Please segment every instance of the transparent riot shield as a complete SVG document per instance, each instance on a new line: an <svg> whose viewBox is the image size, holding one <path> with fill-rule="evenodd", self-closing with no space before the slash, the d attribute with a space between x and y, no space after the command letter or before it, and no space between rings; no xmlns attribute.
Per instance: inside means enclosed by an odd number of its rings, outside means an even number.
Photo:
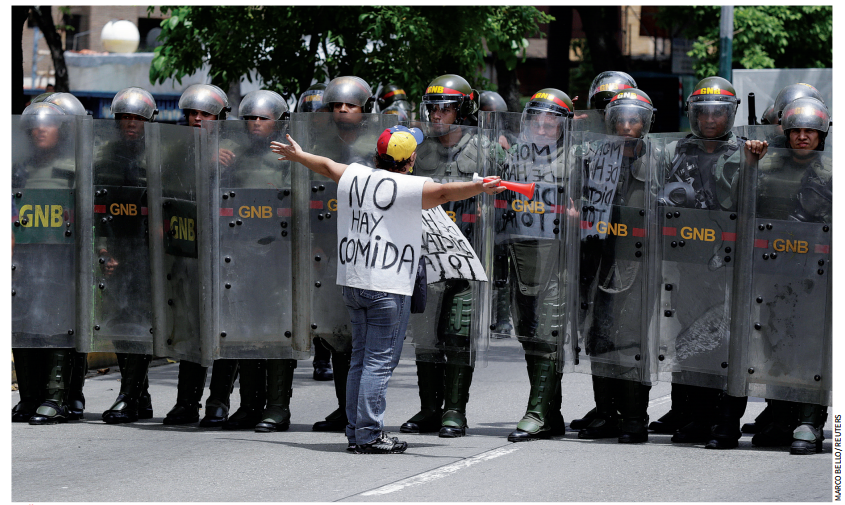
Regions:
<svg viewBox="0 0 845 505"><path fill-rule="evenodd" d="M743 245L735 286L737 300L731 331L736 343L732 345L731 364L732 373L728 392L737 396L746 395L797 402L830 405L832 401L832 288L831 283L832 239L832 153L828 151L799 151L771 148L761 161L755 162L749 155L743 169L748 171L742 191L743 202L750 202L742 210L740 225L746 233L739 235Z"/></svg>
<svg viewBox="0 0 845 505"><path fill-rule="evenodd" d="M428 280L426 309L423 313L411 315L406 339L414 344L415 360L473 366L486 366L486 352L489 346L489 304L488 283L477 281L461 256L464 244L470 245L478 255L484 255L483 232L485 226L483 208L486 194L439 206L457 226L463 236L457 237L447 236L440 227L426 225L430 216L424 213L423 253L426 258ZM471 181L474 173L488 175L487 160L490 150L505 151L498 143L492 144L480 128L454 125L441 125L430 123L412 123L412 126L421 128L426 139L418 146L413 175L433 178L435 182Z"/></svg>
<svg viewBox="0 0 845 505"><path fill-rule="evenodd" d="M12 133L13 254L12 259L12 347L61 348L75 347L84 352L86 343L79 330L77 316L78 257L79 235L84 227L76 220L82 197L77 189L80 179L91 175L85 171L84 148L81 144L86 129L90 138L91 118L76 116L12 116Z"/></svg>
<svg viewBox="0 0 845 505"><path fill-rule="evenodd" d="M572 132L569 158L569 193L572 197L578 225L571 227L567 242L573 281L569 285L570 299L574 301L569 317L575 356L575 371L600 376L650 383L656 379L655 359L649 339L649 322L654 312L654 304L648 292L649 282L648 270L651 254L649 243L649 216L653 214L654 186L648 156L647 142L586 132Z"/></svg>
<svg viewBox="0 0 845 505"><path fill-rule="evenodd" d="M341 287L336 284L337 264L337 226L335 214L337 207L337 184L302 167L293 166L292 190L304 190L311 197L294 202L294 214L309 216L308 221L303 228L310 230L310 243L305 245L308 255L301 263L294 262L294 267L300 278L294 278L295 286L310 287L310 303L309 307L311 335L323 338L332 348L340 352L351 352L351 325L348 312L342 297ZM308 152L327 157L337 162L346 164L357 163L372 167L377 139L384 129L397 124L397 115L363 114L341 114L336 122L331 113L303 113L292 115L291 122L292 137Z"/></svg>
<svg viewBox="0 0 845 505"><path fill-rule="evenodd" d="M492 338L519 338L525 353L571 362L571 353L565 352L565 260L563 242L567 202L565 172L567 119L561 117L539 127L534 124L522 125L522 113L497 112L484 117L490 143L494 148L489 150L490 174L500 176L503 180L535 185L533 194L527 195L507 190L493 199L492 222L493 245L488 260L492 264L490 309Z"/></svg>
<svg viewBox="0 0 845 505"><path fill-rule="evenodd" d="M731 315L731 293L737 245L736 204L732 196L732 188L736 183L742 142L703 141L693 137L687 138L655 137L650 138L654 168L657 180L657 230L650 241L657 258L655 271L657 277L652 294L660 300L654 328L659 337L659 363L661 379L675 383L721 389L726 386Z"/></svg>
<svg viewBox="0 0 845 505"><path fill-rule="evenodd" d="M153 350L152 299L148 233L147 176L147 163L144 134L146 122L134 121L93 120L93 150L92 175L85 187L79 186L80 193L91 195L91 208L79 213L79 218L91 236L86 239L84 261L80 261L80 269L85 281L79 295L83 317L90 327L86 334L90 340L89 350L93 352L111 352L151 354Z"/></svg>
<svg viewBox="0 0 845 505"><path fill-rule="evenodd" d="M588 110L579 110L575 111L570 122L570 131L574 132L587 133L605 134L604 110L590 109Z"/></svg>
<svg viewBox="0 0 845 505"><path fill-rule="evenodd" d="M214 339L211 333L210 309L211 291L214 287L209 270L211 262L203 259L211 252L213 233L208 230L211 224L198 212L198 208L207 208L211 196L208 186L211 168L202 164L201 153L207 149L208 133L205 129L164 124L152 123L145 127L147 162L150 251L153 299L153 320L154 354L182 359L206 366L211 365Z"/></svg>
<svg viewBox="0 0 845 505"><path fill-rule="evenodd" d="M202 157L210 162L210 186L214 196L209 207L200 211L215 223L212 252L208 257L216 284L212 289L212 303L214 358L242 358L308 359L309 353L292 349L292 280L290 163L281 161L270 149L270 141L284 141L289 131L288 121L220 121L211 123L207 148Z"/></svg>

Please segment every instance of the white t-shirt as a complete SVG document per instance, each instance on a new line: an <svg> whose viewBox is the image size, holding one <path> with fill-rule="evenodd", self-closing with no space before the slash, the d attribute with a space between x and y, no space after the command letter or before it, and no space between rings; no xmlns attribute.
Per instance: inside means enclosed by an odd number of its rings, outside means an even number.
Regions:
<svg viewBox="0 0 845 505"><path fill-rule="evenodd" d="M422 190L427 178L394 173L353 163L347 167L338 184L338 203L337 218L338 250L337 285L405 295L412 295L421 249L422 223Z"/></svg>

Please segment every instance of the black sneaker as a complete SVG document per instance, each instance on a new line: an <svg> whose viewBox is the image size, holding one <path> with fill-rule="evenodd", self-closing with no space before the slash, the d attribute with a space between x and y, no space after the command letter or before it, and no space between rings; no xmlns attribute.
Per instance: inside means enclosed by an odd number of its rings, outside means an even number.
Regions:
<svg viewBox="0 0 845 505"><path fill-rule="evenodd" d="M403 453L407 448L407 442L400 442L397 437L388 437L385 432L381 432L377 438L371 442L359 445L356 448L356 454L394 454Z"/></svg>
<svg viewBox="0 0 845 505"><path fill-rule="evenodd" d="M357 444L353 443L349 443L346 449L346 451L353 453L356 453L357 451Z"/></svg>

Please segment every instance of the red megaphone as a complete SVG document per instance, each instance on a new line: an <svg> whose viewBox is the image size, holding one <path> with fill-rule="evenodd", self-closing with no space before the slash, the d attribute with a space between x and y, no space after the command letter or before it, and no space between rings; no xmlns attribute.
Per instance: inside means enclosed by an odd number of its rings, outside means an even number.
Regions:
<svg viewBox="0 0 845 505"><path fill-rule="evenodd" d="M517 192L525 196L530 200L533 199L535 188L535 183L521 183L501 180L499 184L512 191ZM490 182L494 179L490 177L482 178L475 173L473 177L473 182L478 182L479 180L483 180L483 182Z"/></svg>

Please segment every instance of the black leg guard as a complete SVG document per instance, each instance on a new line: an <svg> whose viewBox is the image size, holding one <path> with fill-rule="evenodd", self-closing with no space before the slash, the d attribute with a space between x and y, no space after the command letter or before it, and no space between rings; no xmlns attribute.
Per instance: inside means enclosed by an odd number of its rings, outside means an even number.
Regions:
<svg viewBox="0 0 845 505"><path fill-rule="evenodd" d="M671 406L669 411L663 416L649 425L648 429L656 433L668 434L672 434L690 422L693 419L689 412L689 408L688 393L689 387L683 384L671 383Z"/></svg>
<svg viewBox="0 0 845 505"><path fill-rule="evenodd" d="M469 398L469 390L471 385L473 370L472 366L462 365L453 365L446 363L445 370L446 391L443 414L441 418L441 425L439 436L445 438L452 438L464 436L467 428L466 408Z"/></svg>
<svg viewBox="0 0 845 505"><path fill-rule="evenodd" d="M311 427L314 431L337 432L345 432L347 421L345 409L346 405L346 387L351 358L351 352L346 353L342 353L332 350L332 362L334 370L334 381L335 391L338 403L338 409L329 414L324 421L318 421Z"/></svg>
<svg viewBox="0 0 845 505"><path fill-rule="evenodd" d="M239 381L240 403L238 410L223 423L223 430L253 429L261 419L266 403L267 375L267 360L261 359L251 359L249 360L239 360Z"/></svg>
<svg viewBox="0 0 845 505"><path fill-rule="evenodd" d="M439 431L443 412L442 407L444 398L445 378L445 371L444 364L424 361L416 361L416 366L421 410L406 422L401 425L400 429L401 433L426 433Z"/></svg>
<svg viewBox="0 0 845 505"><path fill-rule="evenodd" d="M318 337L314 337L313 342L314 348L313 369L313 379L317 381L329 381L333 379L333 373L332 366L330 362L331 356L331 352L328 346L322 338Z"/></svg>
<svg viewBox="0 0 845 505"><path fill-rule="evenodd" d="M675 443L706 443L710 441L712 427L716 421L716 411L721 390L713 388L694 386L687 386L689 392L688 397L693 419L674 434L671 440Z"/></svg>
<svg viewBox="0 0 845 505"><path fill-rule="evenodd" d="M207 368L192 362L182 360L179 364L179 372L177 384L177 401L175 405L163 420L163 424L170 425L177 425L193 423L199 420L200 401L204 390Z"/></svg>
<svg viewBox="0 0 845 505"><path fill-rule="evenodd" d="M800 404L798 412L800 424L795 430L793 436L793 440L790 450L790 454L799 455L815 454L823 451L822 445L824 440L823 428L827 418L827 407L825 406L810 404Z"/></svg>
<svg viewBox="0 0 845 505"><path fill-rule="evenodd" d="M800 423L800 404L781 400L770 400L766 408L769 412L764 420L768 420L763 424L755 422L757 432L752 439L752 445L760 447L783 447L790 446L793 441L793 433Z"/></svg>
<svg viewBox="0 0 845 505"><path fill-rule="evenodd" d="M114 404L102 414L102 419L108 424L130 423L142 418L147 419L152 418L152 410L148 393L146 398L142 398L148 387L147 371L152 358L151 355L117 353L121 376L120 392Z"/></svg>
<svg viewBox="0 0 845 505"><path fill-rule="evenodd" d="M28 422L38 408L44 401L43 379L45 375L43 359L41 355L44 353L42 349L14 348L13 353L20 401L12 410L12 422Z"/></svg>
<svg viewBox="0 0 845 505"><path fill-rule="evenodd" d="M83 419L83 414L85 406L85 399L83 393L84 382L88 371L87 353L80 353L73 349L71 353L72 365L72 371L67 394L67 402L70 420L74 420Z"/></svg>
<svg viewBox="0 0 845 505"><path fill-rule="evenodd" d="M577 438L584 439L613 438L619 436L619 427L618 429L619 418L614 399L614 389L616 386L615 382L619 380L594 375L592 376L593 384L594 397L596 404L596 416L587 427L580 430Z"/></svg>
<svg viewBox="0 0 845 505"><path fill-rule="evenodd" d="M70 418L66 404L67 392L72 373L72 349L51 349L47 352L48 360L48 372L45 395L45 400L29 420L30 424L35 425L65 423Z"/></svg>
<svg viewBox="0 0 845 505"><path fill-rule="evenodd" d="M742 433L755 434L762 430L766 425L772 422L772 413L769 399L766 399L766 406L762 412L756 417L754 422L742 425L741 429Z"/></svg>
<svg viewBox="0 0 845 505"><path fill-rule="evenodd" d="M527 408L524 416L517 425L517 429L508 436L508 440L512 442L530 441L551 436L553 428L552 422L555 411L562 422L560 414L560 404L556 401L560 393L560 384L561 374L557 373L554 360L526 355L531 386ZM554 427L560 430L558 419L554 419L558 425Z"/></svg>
<svg viewBox="0 0 845 505"><path fill-rule="evenodd" d="M293 377L297 364L296 360L290 359L268 359L267 364L267 381L266 406L263 412L261 421L255 425L255 432L269 432L286 431L290 425L290 399L292 395Z"/></svg>
<svg viewBox="0 0 845 505"><path fill-rule="evenodd" d="M712 429L711 436L705 447L709 449L731 449L738 446L738 441L741 436L740 421L745 412L747 404L747 397L737 397L731 396L723 392L720 396L718 403L716 421Z"/></svg>
<svg viewBox="0 0 845 505"><path fill-rule="evenodd" d="M201 421L199 426L212 428L219 427L228 419L230 403L230 398L238 371L238 360L234 359L219 359L214 362L209 389L209 396L206 402L205 415Z"/></svg>
<svg viewBox="0 0 845 505"><path fill-rule="evenodd" d="M649 417L647 411L649 394L651 387L638 382L622 380L617 389L616 403L620 414L620 433L618 443L641 443L648 441L648 421Z"/></svg>

